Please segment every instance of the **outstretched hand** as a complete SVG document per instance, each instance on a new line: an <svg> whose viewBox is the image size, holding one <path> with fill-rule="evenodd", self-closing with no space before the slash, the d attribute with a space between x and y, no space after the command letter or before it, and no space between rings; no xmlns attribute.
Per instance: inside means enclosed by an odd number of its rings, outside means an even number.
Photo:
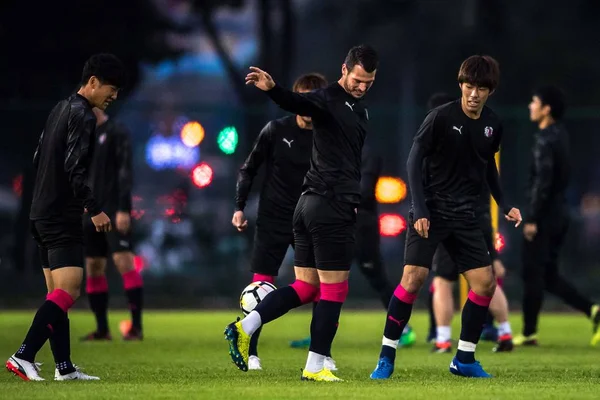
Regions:
<svg viewBox="0 0 600 400"><path fill-rule="evenodd" d="M266 72L256 67L252 66L249 68L252 72L248 73L245 79L246 85L252 84L256 87L263 91L268 91L272 89L275 85L275 83L271 76Z"/></svg>
<svg viewBox="0 0 600 400"><path fill-rule="evenodd" d="M511 208L511 209L508 214L504 215L507 221L516 222L515 227L518 227L521 223L522 221L522 217L519 209L515 208Z"/></svg>

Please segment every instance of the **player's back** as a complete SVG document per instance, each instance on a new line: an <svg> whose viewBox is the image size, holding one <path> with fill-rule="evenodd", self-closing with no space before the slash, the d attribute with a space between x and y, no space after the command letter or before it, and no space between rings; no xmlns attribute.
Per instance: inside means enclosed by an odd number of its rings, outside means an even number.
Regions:
<svg viewBox="0 0 600 400"><path fill-rule="evenodd" d="M69 141L77 141L81 139L75 130L75 126L82 124L95 125L96 120L88 101L80 95L75 94L58 103L51 112L48 118L34 155L34 166L36 170L36 175L30 216L31 220L59 217L73 219L80 218L83 211L83 199L76 197L70 183L69 170L69 163L73 163L80 155L75 152L68 155ZM83 162L89 164L89 159Z"/></svg>
<svg viewBox="0 0 600 400"><path fill-rule="evenodd" d="M326 112L313 116L314 136L311 160L311 165L304 182L304 189L313 192L356 204L360 203L360 187L362 150L367 132L368 112L362 101L355 98L349 94L336 82L322 90Z"/></svg>

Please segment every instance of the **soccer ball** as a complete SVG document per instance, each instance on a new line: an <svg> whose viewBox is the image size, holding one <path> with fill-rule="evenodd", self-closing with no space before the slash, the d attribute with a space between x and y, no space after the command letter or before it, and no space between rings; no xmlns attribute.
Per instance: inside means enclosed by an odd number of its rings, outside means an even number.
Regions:
<svg viewBox="0 0 600 400"><path fill-rule="evenodd" d="M246 315L253 311L258 304L270 293L277 289L274 285L268 282L262 281L258 281L252 283L245 288L243 290L240 296L240 307L245 316Z"/></svg>

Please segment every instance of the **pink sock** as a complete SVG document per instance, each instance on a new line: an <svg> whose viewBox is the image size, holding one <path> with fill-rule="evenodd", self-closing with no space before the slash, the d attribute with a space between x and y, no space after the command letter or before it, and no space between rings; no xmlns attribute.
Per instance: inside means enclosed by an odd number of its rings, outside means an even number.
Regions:
<svg viewBox="0 0 600 400"><path fill-rule="evenodd" d="M53 302L57 305L66 313L71 308L74 303L73 298L65 291L61 289L54 289L51 293L47 295L46 300Z"/></svg>
<svg viewBox="0 0 600 400"><path fill-rule="evenodd" d="M255 273L254 273L252 282L264 281L269 283L274 284L274 276Z"/></svg>
<svg viewBox="0 0 600 400"><path fill-rule="evenodd" d="M435 289L433 282L432 282L429 287L429 291L430 293L434 293Z"/></svg>
<svg viewBox="0 0 600 400"><path fill-rule="evenodd" d="M349 285L347 280L342 282L336 283L320 283L320 300L330 301L333 302L344 303L346 298L349 291Z"/></svg>
<svg viewBox="0 0 600 400"><path fill-rule="evenodd" d="M143 283L142 278L139 272L135 270L132 270L122 275L123 282L125 290L129 290L137 288L143 287Z"/></svg>
<svg viewBox="0 0 600 400"><path fill-rule="evenodd" d="M321 294L320 289L315 296L313 300L314 303L315 301L315 303L319 301L321 297Z"/></svg>
<svg viewBox="0 0 600 400"><path fill-rule="evenodd" d="M312 285L306 282L299 280L297 280L290 285L296 292L299 297L302 304L306 304L313 301L319 290L319 288Z"/></svg>
<svg viewBox="0 0 600 400"><path fill-rule="evenodd" d="M492 297L481 296L470 290L468 294L468 299L474 303L480 306L485 307L489 307Z"/></svg>
<svg viewBox="0 0 600 400"><path fill-rule="evenodd" d="M415 293L410 293L408 292L399 284L396 288L394 292L394 296L398 298L401 301L408 304L413 304L417 298L417 294Z"/></svg>
<svg viewBox="0 0 600 400"><path fill-rule="evenodd" d="M88 276L86 280L86 293L91 294L99 293L103 293L108 291L108 285L107 280L105 276L101 276L93 277Z"/></svg>
<svg viewBox="0 0 600 400"><path fill-rule="evenodd" d="M497 281L497 285L501 288L503 287L503 280L504 282L503 278L497 278L496 281Z"/></svg>

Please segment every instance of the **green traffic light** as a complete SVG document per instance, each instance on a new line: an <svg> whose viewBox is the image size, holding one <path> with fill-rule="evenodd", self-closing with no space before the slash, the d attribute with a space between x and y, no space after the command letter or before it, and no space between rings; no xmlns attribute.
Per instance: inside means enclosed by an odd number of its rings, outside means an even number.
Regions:
<svg viewBox="0 0 600 400"><path fill-rule="evenodd" d="M238 143L238 134L236 128L232 126L226 127L219 132L217 139L218 145L221 151L229 155L234 153Z"/></svg>

